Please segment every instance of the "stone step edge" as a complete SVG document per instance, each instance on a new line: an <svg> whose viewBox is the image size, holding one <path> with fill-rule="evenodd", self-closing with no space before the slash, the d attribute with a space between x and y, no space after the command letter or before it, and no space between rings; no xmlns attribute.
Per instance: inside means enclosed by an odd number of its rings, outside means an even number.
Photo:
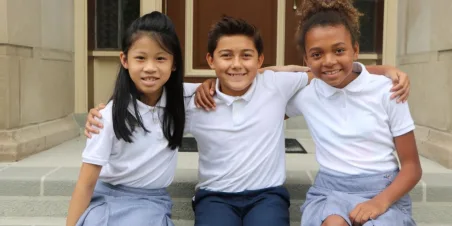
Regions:
<svg viewBox="0 0 452 226"><path fill-rule="evenodd" d="M71 196L77 179L79 171L79 167L58 167L60 168L44 167L10 167L0 171L0 196ZM442 173L424 173L422 179L410 193L411 197L414 202L452 202L452 174ZM312 184L317 172L316 170L300 170L298 171L286 171L286 180L285 185L292 197L296 199L304 199L307 191ZM173 183L168 188L169 193L174 197L193 197L198 173L196 169L177 169ZM28 173L27 169L31 170Z"/></svg>
<svg viewBox="0 0 452 226"><path fill-rule="evenodd" d="M69 197L0 197L0 218L9 217L14 217L18 218L23 217L66 217L69 203ZM450 209L452 209L452 203L413 203L413 215L417 222L436 223L448 223L452 222L452 216L450 213ZM193 220L194 218L191 203L191 199L185 198L177 198L173 199L174 203L172 211L173 215L173 219ZM291 221L299 221L301 218L300 207L304 200L291 200L290 217Z"/></svg>

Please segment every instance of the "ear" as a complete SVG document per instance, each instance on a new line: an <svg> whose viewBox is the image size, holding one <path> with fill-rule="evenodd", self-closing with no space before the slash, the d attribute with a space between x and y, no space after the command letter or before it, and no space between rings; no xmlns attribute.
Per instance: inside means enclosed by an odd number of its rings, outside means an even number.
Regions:
<svg viewBox="0 0 452 226"><path fill-rule="evenodd" d="M120 52L120 59L122 66L126 69L128 69L127 57L126 54L125 54L122 52Z"/></svg>
<svg viewBox="0 0 452 226"><path fill-rule="evenodd" d="M258 58L258 68L262 68L261 67L264 61L264 54L262 53Z"/></svg>
<svg viewBox="0 0 452 226"><path fill-rule="evenodd" d="M206 60L210 67L210 68L214 70L215 68L214 64L213 63L213 55L212 55L209 53L207 53L206 56Z"/></svg>
<svg viewBox="0 0 452 226"><path fill-rule="evenodd" d="M359 50L359 44L360 43L356 42L353 47L354 52L353 56L353 60L356 61L358 60Z"/></svg>

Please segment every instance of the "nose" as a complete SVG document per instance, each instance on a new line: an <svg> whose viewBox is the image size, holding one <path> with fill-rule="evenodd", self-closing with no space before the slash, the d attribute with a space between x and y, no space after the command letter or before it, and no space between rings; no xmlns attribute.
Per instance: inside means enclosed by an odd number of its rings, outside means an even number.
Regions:
<svg viewBox="0 0 452 226"><path fill-rule="evenodd" d="M143 69L144 72L151 73L156 71L156 63L151 60L149 60L147 61L146 62L144 66Z"/></svg>
<svg viewBox="0 0 452 226"><path fill-rule="evenodd" d="M232 61L232 68L235 69L240 69L242 65L242 64L241 60L239 56L235 57L234 57Z"/></svg>
<svg viewBox="0 0 452 226"><path fill-rule="evenodd" d="M333 54L326 54L324 64L326 66L332 66L336 64L337 62L336 56Z"/></svg>

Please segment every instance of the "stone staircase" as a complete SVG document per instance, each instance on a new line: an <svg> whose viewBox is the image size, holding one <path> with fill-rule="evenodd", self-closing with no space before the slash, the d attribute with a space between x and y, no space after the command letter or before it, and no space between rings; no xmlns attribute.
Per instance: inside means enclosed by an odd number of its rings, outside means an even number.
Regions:
<svg viewBox="0 0 452 226"><path fill-rule="evenodd" d="M80 157L85 141L83 137L79 137L49 150L15 163L0 163L0 226L8 225L13 226L29 226L33 225L46 226L65 226L65 219L71 194L78 175L80 163ZM446 225L452 225L452 170L448 170L432 161L422 158L424 173L422 180L411 193L413 201L413 215L419 225L429 225L433 226ZM299 208L305 198L305 194L317 172L318 167L315 161L315 156L311 153L313 146L312 141L300 139L300 141L311 154L287 154L287 176L286 185L291 195L291 225L300 225L300 213ZM177 172L174 182L168 189L174 202L173 217L176 226L186 226L193 225L193 212L191 206L191 200L197 179L197 153L180 153Z"/></svg>

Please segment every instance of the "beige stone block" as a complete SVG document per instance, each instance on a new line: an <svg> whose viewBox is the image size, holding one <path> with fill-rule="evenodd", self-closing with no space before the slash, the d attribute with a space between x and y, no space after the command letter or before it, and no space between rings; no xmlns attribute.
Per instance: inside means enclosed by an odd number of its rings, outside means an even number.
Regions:
<svg viewBox="0 0 452 226"><path fill-rule="evenodd" d="M0 56L12 55L16 55L16 48L14 48L14 47L7 44L0 44Z"/></svg>
<svg viewBox="0 0 452 226"><path fill-rule="evenodd" d="M29 47L17 46L6 44L0 44L0 56L3 55L12 56L31 57L33 56L33 48Z"/></svg>
<svg viewBox="0 0 452 226"><path fill-rule="evenodd" d="M37 47L41 45L41 1L37 0L7 0L7 9L8 33L8 39L10 44L25 46Z"/></svg>
<svg viewBox="0 0 452 226"><path fill-rule="evenodd" d="M21 75L21 121L22 125L47 121L63 117L69 114L69 110L73 109L74 102L73 93L74 88L73 67L71 62L30 59L21 59L22 68Z"/></svg>
<svg viewBox="0 0 452 226"><path fill-rule="evenodd" d="M45 141L46 149L50 148L59 144L64 141L66 141L78 135L79 135L80 129L74 118L72 114L67 117L46 123L43 123L39 125L41 133L45 136Z"/></svg>
<svg viewBox="0 0 452 226"><path fill-rule="evenodd" d="M75 55L71 52L59 50L49 49L40 48L35 50L36 54L36 55L40 57L41 59L46 60L62 61L71 62L73 61L73 55Z"/></svg>
<svg viewBox="0 0 452 226"><path fill-rule="evenodd" d="M120 62L119 61L119 56L117 57L98 57L94 58L93 68L94 74L93 82L94 86L93 88L94 98L94 106L96 106L100 103L106 103L112 94L113 92L114 85L119 69Z"/></svg>
<svg viewBox="0 0 452 226"><path fill-rule="evenodd" d="M7 9L7 0L0 0L0 44L3 43L8 43L8 30Z"/></svg>
<svg viewBox="0 0 452 226"><path fill-rule="evenodd" d="M45 123L37 124L13 130L0 131L0 161L16 161L41 151L46 150L72 138L79 136L79 129L77 124L73 118L72 114L69 116L64 118L51 121Z"/></svg>
<svg viewBox="0 0 452 226"><path fill-rule="evenodd" d="M19 145L10 143L6 144L0 143L0 162L10 162L17 161L18 157L18 153L16 152L17 148L17 146Z"/></svg>
<svg viewBox="0 0 452 226"><path fill-rule="evenodd" d="M19 101L19 89L20 85L19 70L19 58L12 56L0 56L0 129L6 129L16 127L19 125L20 118L19 115L20 108Z"/></svg>
<svg viewBox="0 0 452 226"><path fill-rule="evenodd" d="M43 48L48 48L69 51L73 52L74 38L74 7L73 0L41 0L41 19L42 33L41 39Z"/></svg>
<svg viewBox="0 0 452 226"><path fill-rule="evenodd" d="M432 12L431 17L432 15L431 23L430 28L431 26L431 34L430 45L433 50L452 50L452 30L451 26L450 21L452 21L452 2L449 0L436 0L431 2Z"/></svg>
<svg viewBox="0 0 452 226"><path fill-rule="evenodd" d="M408 7L408 1L410 0L400 0L398 1L397 10L397 55L405 55L406 53L406 34Z"/></svg>
<svg viewBox="0 0 452 226"><path fill-rule="evenodd" d="M411 91L409 100L408 100L413 119L415 120L416 124L426 126L440 130L445 131L449 129L451 124L451 114L452 104L450 100L451 96L451 88L450 75L452 66L452 62L445 61L426 64L419 64L403 65L399 67L410 75L411 83Z"/></svg>
<svg viewBox="0 0 452 226"><path fill-rule="evenodd" d="M419 0L408 0L407 26L406 31L407 31L406 38L406 53L409 54L423 52L427 52L431 50L430 42L431 38L431 23L432 5L431 1Z"/></svg>

